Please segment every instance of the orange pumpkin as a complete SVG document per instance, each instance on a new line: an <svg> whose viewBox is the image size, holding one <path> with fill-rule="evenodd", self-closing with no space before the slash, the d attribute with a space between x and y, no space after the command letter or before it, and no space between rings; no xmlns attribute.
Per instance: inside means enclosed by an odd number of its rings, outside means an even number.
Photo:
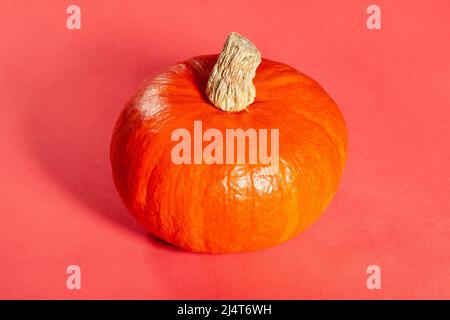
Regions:
<svg viewBox="0 0 450 320"><path fill-rule="evenodd" d="M194 252L221 253L252 251L275 245L291 239L312 224L323 212L336 192L346 158L347 133L343 118L335 103L318 83L288 65L260 58L259 53L252 43L236 33L231 33L220 55L200 56L174 65L147 82L127 104L115 126L111 146L111 158L114 180L120 195L128 209L149 231L165 241ZM277 172L261 163L215 164L176 164L171 157L174 144L172 133L180 127L192 131L194 121L202 121L203 129L214 128L224 133L229 128L251 129L279 128L279 163ZM251 150L248 142L245 146L247 155Z"/></svg>

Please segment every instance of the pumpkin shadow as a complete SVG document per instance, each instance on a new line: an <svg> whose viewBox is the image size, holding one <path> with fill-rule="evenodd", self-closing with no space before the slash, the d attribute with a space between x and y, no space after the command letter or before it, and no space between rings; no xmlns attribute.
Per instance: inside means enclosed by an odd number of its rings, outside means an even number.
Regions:
<svg viewBox="0 0 450 320"><path fill-rule="evenodd" d="M171 57L163 54L146 56L149 52L136 53L136 48L120 45L121 41L115 41L116 45L109 43L91 43L85 48L77 44L77 54L65 65L50 65L43 75L43 68L22 71L28 75L22 84L29 89L23 93L34 97L35 104L23 107L28 109L23 114L25 143L40 167L76 199L91 209L90 211L111 223L118 224L130 233L141 235L149 234L126 210L114 186L109 157L109 149L112 130L116 120L125 103L143 81L151 76L170 62ZM172 246L154 237L147 238L159 248L165 246L173 250Z"/></svg>
<svg viewBox="0 0 450 320"><path fill-rule="evenodd" d="M189 253L188 252L172 244L165 241L150 233L147 234L147 239L149 243L150 243L155 247L159 249L162 249L167 251L180 253L185 254Z"/></svg>

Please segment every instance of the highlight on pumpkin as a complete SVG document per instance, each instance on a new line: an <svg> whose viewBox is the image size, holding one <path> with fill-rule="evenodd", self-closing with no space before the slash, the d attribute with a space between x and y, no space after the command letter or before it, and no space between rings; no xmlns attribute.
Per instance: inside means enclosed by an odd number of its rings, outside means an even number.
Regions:
<svg viewBox="0 0 450 320"><path fill-rule="evenodd" d="M220 54L199 56L174 65L147 81L127 103L114 128L111 144L111 162L114 181L121 198L132 215L150 232L167 242L189 251L208 253L229 253L259 250L283 243L297 236L321 216L335 194L344 169L347 151L347 132L344 120L337 105L316 81L286 64L264 59L254 44L237 33L230 33Z"/></svg>

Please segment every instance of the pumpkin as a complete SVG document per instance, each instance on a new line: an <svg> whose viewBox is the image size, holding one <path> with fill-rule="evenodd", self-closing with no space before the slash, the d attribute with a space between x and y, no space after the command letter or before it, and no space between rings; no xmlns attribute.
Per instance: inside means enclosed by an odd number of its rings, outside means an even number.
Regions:
<svg viewBox="0 0 450 320"><path fill-rule="evenodd" d="M253 251L276 245L293 238L313 223L324 211L336 192L346 159L347 132L343 118L336 104L318 83L295 69L285 64L261 58L259 51L249 40L236 33L230 33L220 55L199 56L174 65L147 81L129 101L122 112L114 128L110 151L114 182L127 208L144 227L158 237L172 244L193 252L222 253ZM277 170L265 163L208 163L204 162L176 163L172 159L174 145L173 132L181 127L192 133L195 121L201 121L203 130L213 129L224 134L229 129L279 129L279 149ZM252 151L248 142L245 146L246 156ZM199 147L204 147L206 141L202 140Z"/></svg>

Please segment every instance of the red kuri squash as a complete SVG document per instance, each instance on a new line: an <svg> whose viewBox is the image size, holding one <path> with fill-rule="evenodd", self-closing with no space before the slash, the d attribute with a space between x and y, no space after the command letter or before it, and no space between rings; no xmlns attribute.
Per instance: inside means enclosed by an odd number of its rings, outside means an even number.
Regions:
<svg viewBox="0 0 450 320"><path fill-rule="evenodd" d="M260 58L259 52L251 42L236 33L231 33L220 55L200 56L174 65L147 82L127 104L115 126L111 146L111 158L114 180L120 195L128 209L148 230L165 241L193 252L222 253L258 250L287 241L305 229L322 214L336 192L346 158L347 132L343 118L337 106L318 83L288 65ZM229 129L257 130L278 129L278 155L277 169L259 160L255 163L223 163L194 159L191 163L174 161L174 132L181 128L200 139L190 148L203 148L214 139L196 131L194 122L201 122L202 130L216 129L212 132L226 134ZM254 150L248 134L244 148L246 160ZM197 150L184 149L182 157L198 157ZM239 142L235 139L231 146L236 146ZM212 156L218 156L219 148Z"/></svg>

